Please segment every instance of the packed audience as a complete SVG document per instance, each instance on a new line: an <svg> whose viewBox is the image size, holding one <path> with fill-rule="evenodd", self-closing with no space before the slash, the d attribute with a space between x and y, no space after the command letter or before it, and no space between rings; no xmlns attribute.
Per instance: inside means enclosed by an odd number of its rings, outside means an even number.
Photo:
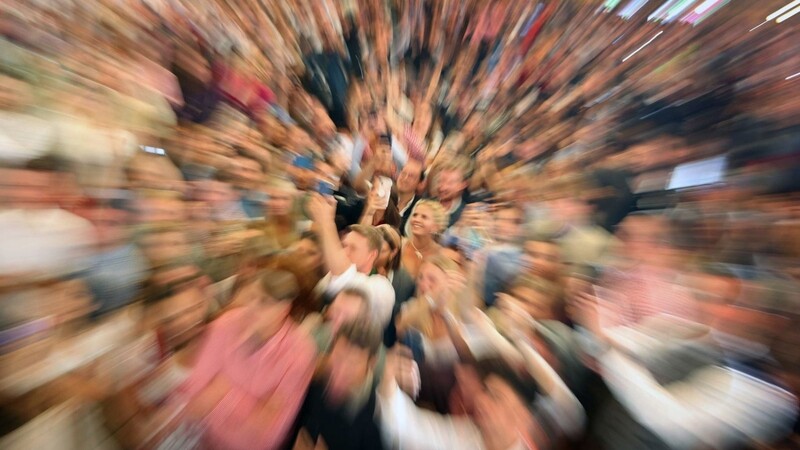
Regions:
<svg viewBox="0 0 800 450"><path fill-rule="evenodd" d="M0 8L0 449L523 449L798 448L798 393L800 389L800 185L800 29L797 18L757 25L786 2L687 2L691 7L637 1L389 0L95 0L60 2L11 0Z"/></svg>

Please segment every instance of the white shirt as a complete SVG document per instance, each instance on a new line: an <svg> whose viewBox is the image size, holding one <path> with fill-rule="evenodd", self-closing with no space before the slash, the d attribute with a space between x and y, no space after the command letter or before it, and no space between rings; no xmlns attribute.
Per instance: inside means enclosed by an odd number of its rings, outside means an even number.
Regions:
<svg viewBox="0 0 800 450"><path fill-rule="evenodd" d="M0 210L0 249L0 274L5 275L24 273L51 274L62 274L87 268L93 240L93 228L88 221L61 209L26 210L20 209Z"/></svg>
<svg viewBox="0 0 800 450"><path fill-rule="evenodd" d="M346 271L339 275L331 275L329 272L320 283L324 288L324 293L334 295L347 288L352 287L364 290L368 295L372 314L377 323L383 327L387 326L391 318L395 302L395 294L394 289L390 281L385 277L381 275L369 275L358 272L354 263Z"/></svg>
<svg viewBox="0 0 800 450"><path fill-rule="evenodd" d="M725 448L743 443L742 438L768 443L790 434L792 425L797 415L797 399L790 393L776 386L729 367L713 365L697 370L688 379L662 386L647 369L630 357L617 350L611 350L599 358L604 380L613 394L636 420L674 448L687 449L702 446L713 448Z"/></svg>
<svg viewBox="0 0 800 450"><path fill-rule="evenodd" d="M412 401L399 387L395 386L390 396L378 396L379 413L379 420L384 442L388 448L397 448L405 450L439 450L443 449L460 450L485 450L485 446L481 432L471 419L465 416L455 416L443 415L419 408ZM507 450L521 450L527 447L519 440Z"/></svg>

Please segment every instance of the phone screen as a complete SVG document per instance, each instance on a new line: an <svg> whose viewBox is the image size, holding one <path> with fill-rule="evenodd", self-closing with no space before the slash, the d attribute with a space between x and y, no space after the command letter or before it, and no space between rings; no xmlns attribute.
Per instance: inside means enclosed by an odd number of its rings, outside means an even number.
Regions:
<svg viewBox="0 0 800 450"><path fill-rule="evenodd" d="M300 168L309 170L313 170L313 161L311 157L302 155L299 155L294 158L293 163L294 166Z"/></svg>
<svg viewBox="0 0 800 450"><path fill-rule="evenodd" d="M328 182L324 181L320 181L318 184L317 188L317 192L321 194L322 195L329 196L333 195L334 191L334 188L332 184Z"/></svg>

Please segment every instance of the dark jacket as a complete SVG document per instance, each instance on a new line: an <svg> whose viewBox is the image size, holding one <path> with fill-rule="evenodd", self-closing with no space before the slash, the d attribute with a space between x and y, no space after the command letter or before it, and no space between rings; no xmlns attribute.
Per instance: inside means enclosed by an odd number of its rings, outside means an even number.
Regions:
<svg viewBox="0 0 800 450"><path fill-rule="evenodd" d="M315 381L311 384L303 407L300 416L300 427L305 429L310 435L313 440L322 439L330 450L380 450L384 448L379 427L375 420L376 394L374 389L363 406L353 416L345 405L337 406L330 405L326 397L324 382Z"/></svg>

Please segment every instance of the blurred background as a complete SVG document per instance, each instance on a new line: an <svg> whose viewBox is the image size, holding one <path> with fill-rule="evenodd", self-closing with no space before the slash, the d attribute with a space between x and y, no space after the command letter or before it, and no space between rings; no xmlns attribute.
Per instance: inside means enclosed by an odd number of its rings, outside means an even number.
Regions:
<svg viewBox="0 0 800 450"><path fill-rule="evenodd" d="M371 323L381 331L382 355L408 346L422 387L413 407L445 416L458 415L450 396L482 398L456 375L489 351L526 376L512 389L528 406L531 421L504 428L466 407L476 438L462 442L424 420L376 413L374 422L388 438L368 442L388 448L799 448L796 395L800 385L800 0L7 0L0 4L0 398L3 420L0 448L304 448L313 368L298 375L297 405L281 404L286 428L271 440L243 428L238 438L220 438L223 428L239 430L209 410L188 417L184 409L206 391L194 387L213 364L196 355L227 352L206 342L237 346L211 332L229 312L250 307L254 323L234 325L230 334L255 332L271 343L267 322L277 314L300 334L338 336L339 325L325 328L343 285L359 284L372 307L385 301L392 314ZM329 346L320 346L311 358L320 364L312 378L339 373ZM318 425L309 445L358 448L327 436ZM264 298L293 301L283 316L262 305ZM270 368L236 360L246 372L278 377ZM245 418L269 428L273 422L236 403ZM393 297L369 287L375 276L392 283ZM556 406L540 407L524 395L525 385ZM361 281L335 282L349 265ZM497 435L519 436L510 446L498 446ZM390 364L389 374L401 380L404 364ZM233 390L220 390L213 408ZM260 399L271 386L248 394ZM376 388L379 405L390 401Z"/></svg>

